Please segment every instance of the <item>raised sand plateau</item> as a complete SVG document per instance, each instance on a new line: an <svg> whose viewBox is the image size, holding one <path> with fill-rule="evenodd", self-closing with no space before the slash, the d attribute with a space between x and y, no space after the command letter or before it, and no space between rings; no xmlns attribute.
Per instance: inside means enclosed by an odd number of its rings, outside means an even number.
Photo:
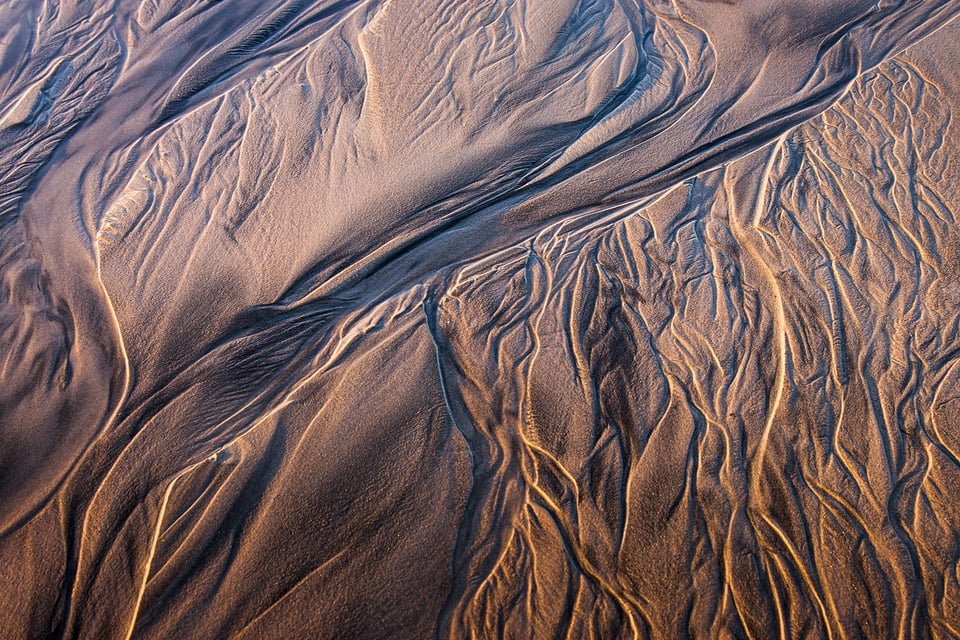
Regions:
<svg viewBox="0 0 960 640"><path fill-rule="evenodd" d="M11 638L946 638L960 636L960 126L960 0L5 0L0 3L0 638Z"/></svg>

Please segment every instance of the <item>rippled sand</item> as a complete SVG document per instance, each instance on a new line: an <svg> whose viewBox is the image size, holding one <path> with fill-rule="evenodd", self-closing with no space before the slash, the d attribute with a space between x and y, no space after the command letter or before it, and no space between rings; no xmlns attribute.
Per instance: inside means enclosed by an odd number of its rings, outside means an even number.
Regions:
<svg viewBox="0 0 960 640"><path fill-rule="evenodd" d="M7 0L0 10L0 638L944 638L960 636L960 127L959 0L204 0Z"/></svg>

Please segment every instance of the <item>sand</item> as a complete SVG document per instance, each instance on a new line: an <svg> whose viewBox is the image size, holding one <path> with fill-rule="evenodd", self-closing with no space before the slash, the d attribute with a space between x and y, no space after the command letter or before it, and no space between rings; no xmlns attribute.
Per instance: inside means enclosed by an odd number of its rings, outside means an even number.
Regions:
<svg viewBox="0 0 960 640"><path fill-rule="evenodd" d="M0 12L0 638L945 638L960 635L960 176L960 69L960 0L473 0L213 0L8 0Z"/></svg>

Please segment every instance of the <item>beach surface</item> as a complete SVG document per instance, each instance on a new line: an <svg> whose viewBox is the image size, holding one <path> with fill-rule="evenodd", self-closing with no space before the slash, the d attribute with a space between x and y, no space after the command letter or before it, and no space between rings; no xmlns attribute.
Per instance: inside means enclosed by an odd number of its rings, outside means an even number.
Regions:
<svg viewBox="0 0 960 640"><path fill-rule="evenodd" d="M0 5L0 638L947 638L960 636L960 96L960 0L10 0Z"/></svg>

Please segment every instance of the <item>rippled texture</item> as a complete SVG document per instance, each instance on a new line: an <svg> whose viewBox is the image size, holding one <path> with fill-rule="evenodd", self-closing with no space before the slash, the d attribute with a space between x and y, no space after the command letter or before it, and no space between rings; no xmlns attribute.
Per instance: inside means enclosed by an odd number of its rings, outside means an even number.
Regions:
<svg viewBox="0 0 960 640"><path fill-rule="evenodd" d="M12 0L0 8L0 636L14 638L409 638L954 637L960 632L960 259L958 150L958 1L592 0L80 1Z"/></svg>

